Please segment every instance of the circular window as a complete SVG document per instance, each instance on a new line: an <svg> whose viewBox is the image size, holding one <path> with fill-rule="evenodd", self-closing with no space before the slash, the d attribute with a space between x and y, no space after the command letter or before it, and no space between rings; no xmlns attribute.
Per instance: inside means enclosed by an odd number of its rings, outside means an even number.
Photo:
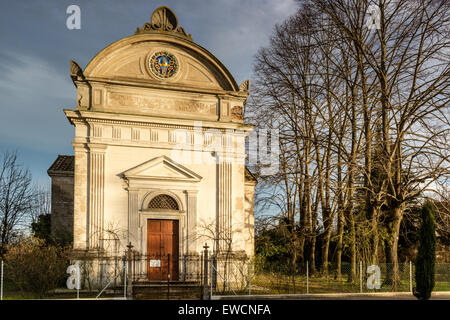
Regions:
<svg viewBox="0 0 450 320"><path fill-rule="evenodd" d="M172 77L178 70L178 62L175 56L169 52L163 51L155 52L150 59L149 64L150 69L154 75L160 78L166 79Z"/></svg>

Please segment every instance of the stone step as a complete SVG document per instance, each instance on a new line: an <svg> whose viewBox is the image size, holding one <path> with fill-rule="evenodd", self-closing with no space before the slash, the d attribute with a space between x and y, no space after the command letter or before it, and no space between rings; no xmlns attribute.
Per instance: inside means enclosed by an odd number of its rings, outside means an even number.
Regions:
<svg viewBox="0 0 450 320"><path fill-rule="evenodd" d="M167 287L168 283L167 281L136 281L138 282L133 282L132 285L134 287L158 287L162 286L163 287ZM170 281L169 284L171 286L200 286L202 282L196 281ZM117 288L122 288L123 290L123 284L120 284L115 287Z"/></svg>
<svg viewBox="0 0 450 320"><path fill-rule="evenodd" d="M201 286L199 282L193 281L173 281L169 282L169 291L167 282L161 281L148 281L144 282L138 282L133 284L133 297L136 299L200 299ZM169 298L168 295L168 290L169 292Z"/></svg>

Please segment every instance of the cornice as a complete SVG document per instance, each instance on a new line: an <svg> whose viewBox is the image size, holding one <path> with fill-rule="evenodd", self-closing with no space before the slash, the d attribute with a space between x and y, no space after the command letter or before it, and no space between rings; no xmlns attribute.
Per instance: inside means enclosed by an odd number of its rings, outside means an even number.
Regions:
<svg viewBox="0 0 450 320"><path fill-rule="evenodd" d="M204 132L211 129L219 130L225 134L228 130L233 130L237 134L246 134L242 132L252 131L253 125L244 124L232 122L226 122L203 120L188 119L166 118L141 115L134 115L83 110L77 110L63 109L67 117L72 124L76 122L89 123L100 123L121 125L173 129L198 130L198 127L197 123L201 122L201 127ZM167 123L169 121L172 123Z"/></svg>
<svg viewBox="0 0 450 320"><path fill-rule="evenodd" d="M204 94L219 95L223 97L227 97L229 99L237 99L240 101L245 101L248 96L248 92L242 91L230 91L213 89L201 88L192 86L180 85L176 83L171 83L169 87L169 85L160 83L156 81L150 81L147 79L142 79L119 77L112 78L102 77L97 77L87 76L84 81L89 83L91 86L96 84L109 85L114 85L119 86L145 88L179 92L186 92Z"/></svg>

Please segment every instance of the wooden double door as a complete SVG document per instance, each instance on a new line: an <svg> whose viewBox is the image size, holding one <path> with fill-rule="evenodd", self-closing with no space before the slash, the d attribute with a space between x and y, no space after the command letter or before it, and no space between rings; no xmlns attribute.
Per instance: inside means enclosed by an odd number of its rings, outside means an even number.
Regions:
<svg viewBox="0 0 450 320"><path fill-rule="evenodd" d="M149 280L167 280L170 273L170 280L178 280L179 274L179 224L178 220L163 220L149 219L147 222L147 272Z"/></svg>

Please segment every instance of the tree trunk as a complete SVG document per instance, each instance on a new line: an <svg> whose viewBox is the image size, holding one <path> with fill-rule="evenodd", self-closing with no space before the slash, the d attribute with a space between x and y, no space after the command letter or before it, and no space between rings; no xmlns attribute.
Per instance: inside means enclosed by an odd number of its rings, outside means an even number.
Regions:
<svg viewBox="0 0 450 320"><path fill-rule="evenodd" d="M355 281L356 277L357 260L356 253L356 236L355 223L353 215L353 213L350 208L348 208L346 213L348 224L347 222L350 240L350 244L351 266L351 271L349 275L349 281Z"/></svg>
<svg viewBox="0 0 450 320"><path fill-rule="evenodd" d="M338 240L336 249L337 251L337 274L338 280L341 280L342 276L342 258L343 244L344 224L344 214L343 210L339 210L338 215Z"/></svg>
<svg viewBox="0 0 450 320"><path fill-rule="evenodd" d="M310 273L311 275L315 273L316 269L315 262L315 254L316 240L316 236L312 236L311 239L310 257Z"/></svg>
<svg viewBox="0 0 450 320"><path fill-rule="evenodd" d="M329 248L331 236L331 230L332 232L331 223L332 217L330 217L329 213L323 216L327 216L324 220L324 238L322 241L322 270L325 277L329 276L328 275L329 257ZM327 207L325 210L329 210Z"/></svg>
<svg viewBox="0 0 450 320"><path fill-rule="evenodd" d="M377 265L378 261L378 247L379 243L378 222L378 215L379 209L374 207L371 207L372 214L371 215L371 225L372 231L371 229L372 235L372 263Z"/></svg>
<svg viewBox="0 0 450 320"><path fill-rule="evenodd" d="M392 290L397 292L399 283L399 274L398 251L398 243L400 228L403 213L403 209L401 206L392 208L392 220L389 224L388 232L391 234L388 240L388 248L387 246L388 253L387 257L387 262L391 264L388 268L388 277L392 282Z"/></svg>

